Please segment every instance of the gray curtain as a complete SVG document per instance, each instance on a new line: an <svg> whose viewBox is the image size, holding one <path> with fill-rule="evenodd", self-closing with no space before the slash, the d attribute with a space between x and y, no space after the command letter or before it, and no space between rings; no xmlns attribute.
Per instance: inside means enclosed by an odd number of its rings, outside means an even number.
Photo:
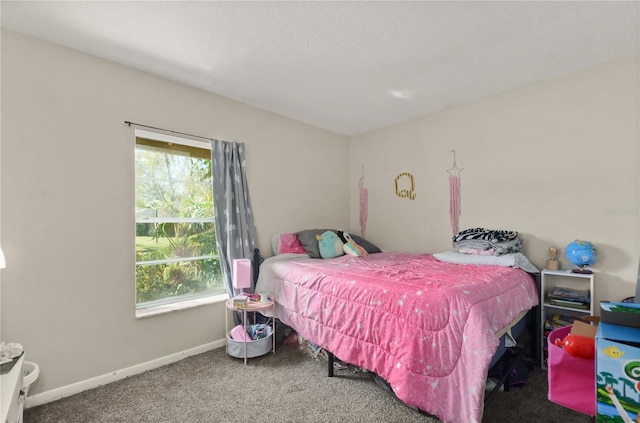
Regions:
<svg viewBox="0 0 640 423"><path fill-rule="evenodd" d="M236 295L232 283L232 267L234 259L243 258L252 259L252 254L257 245L257 235L250 200L245 168L245 148L244 143L229 142L217 140L212 140L212 171L216 238L222 273L227 291L230 296Z"/></svg>

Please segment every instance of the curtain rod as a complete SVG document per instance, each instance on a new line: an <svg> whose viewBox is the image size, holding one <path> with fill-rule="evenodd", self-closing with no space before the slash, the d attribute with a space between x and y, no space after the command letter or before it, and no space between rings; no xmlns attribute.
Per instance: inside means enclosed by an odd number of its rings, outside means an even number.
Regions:
<svg viewBox="0 0 640 423"><path fill-rule="evenodd" d="M128 121L124 121L124 123L128 125L129 127L132 125L140 127L153 129L171 133L183 135L202 139L207 140L211 142L213 139L211 138L180 132L146 125Z"/></svg>

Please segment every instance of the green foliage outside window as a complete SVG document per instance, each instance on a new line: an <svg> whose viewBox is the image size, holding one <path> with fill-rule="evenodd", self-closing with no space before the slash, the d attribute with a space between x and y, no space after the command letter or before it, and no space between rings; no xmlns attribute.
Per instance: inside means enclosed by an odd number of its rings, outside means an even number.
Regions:
<svg viewBox="0 0 640 423"><path fill-rule="evenodd" d="M136 303L139 304L189 295L199 295L224 290L217 250L213 217L213 201L211 177L210 151L196 148L138 138L136 148Z"/></svg>

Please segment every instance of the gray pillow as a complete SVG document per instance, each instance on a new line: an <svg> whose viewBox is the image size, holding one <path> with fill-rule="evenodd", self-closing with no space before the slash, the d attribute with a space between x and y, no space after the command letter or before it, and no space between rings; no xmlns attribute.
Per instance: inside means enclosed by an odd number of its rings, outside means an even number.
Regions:
<svg viewBox="0 0 640 423"><path fill-rule="evenodd" d="M382 252L381 249L372 243L356 235L350 234L349 234L354 241L359 245L365 249L369 254L379 253ZM337 234L340 236L340 233Z"/></svg>
<svg viewBox="0 0 640 423"><path fill-rule="evenodd" d="M334 229L313 229L311 230L304 230L297 233L299 241L306 252L311 258L322 258L319 249L319 245L316 236L328 231L335 231L341 239L345 242L343 235L342 236L343 231L338 231ZM359 245L365 249L369 254L380 253L382 250L372 243L356 235L350 234L352 239Z"/></svg>
<svg viewBox="0 0 640 423"><path fill-rule="evenodd" d="M316 236L333 229L313 229L311 230L304 230L297 233L298 238L302 246L308 255L312 258L322 258L319 251L319 245Z"/></svg>

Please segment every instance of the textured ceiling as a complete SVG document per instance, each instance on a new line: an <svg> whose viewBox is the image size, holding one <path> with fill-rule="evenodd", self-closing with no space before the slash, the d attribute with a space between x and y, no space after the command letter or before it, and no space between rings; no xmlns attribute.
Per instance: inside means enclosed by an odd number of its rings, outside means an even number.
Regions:
<svg viewBox="0 0 640 423"><path fill-rule="evenodd" d="M639 2L544 2L422 1L299 2L189 1L167 2L153 1L1 1L2 27L139 69L349 136L357 134L599 63L639 52L640 20Z"/></svg>

